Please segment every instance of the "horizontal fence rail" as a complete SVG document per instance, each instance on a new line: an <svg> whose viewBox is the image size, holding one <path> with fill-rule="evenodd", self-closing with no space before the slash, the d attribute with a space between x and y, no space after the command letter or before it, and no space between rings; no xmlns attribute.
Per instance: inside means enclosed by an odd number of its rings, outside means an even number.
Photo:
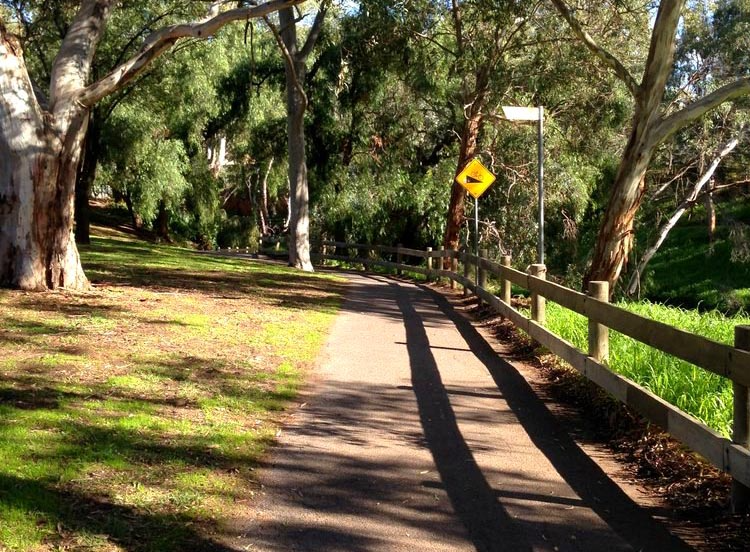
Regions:
<svg viewBox="0 0 750 552"><path fill-rule="evenodd" d="M591 381L702 456L709 462L733 477L732 503L736 512L746 510L750 504L750 430L748 390L750 386L750 327L737 326L735 346L729 346L639 315L609 303L606 282L592 282L591 293L585 294L546 280L546 267L532 264L527 273L510 267L510 257L504 257L499 264L483 257L453 250L422 250L389 246L323 241L320 248L320 259L362 264L366 269L375 266L425 275L429 281L444 278L463 286L464 292L473 294ZM614 372L606 366L609 328L643 343L733 381L735 396L733 439L729 439L633 381ZM587 318L589 322L589 351L583 351L544 327L545 300L550 300ZM527 290L531 293L531 317L526 316L511 306L511 283ZM500 279L501 298L485 289L487 273ZM458 272L458 260L464 264L463 273Z"/></svg>

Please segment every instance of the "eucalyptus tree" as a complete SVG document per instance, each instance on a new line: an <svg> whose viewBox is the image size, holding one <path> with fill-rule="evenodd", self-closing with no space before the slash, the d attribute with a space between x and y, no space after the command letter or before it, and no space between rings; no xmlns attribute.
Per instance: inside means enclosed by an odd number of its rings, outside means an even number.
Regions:
<svg viewBox="0 0 750 552"><path fill-rule="evenodd" d="M452 34L450 41L441 45L443 50L452 58L455 74L461 79L456 100L463 116L459 134L461 138L456 175L460 172L468 161L478 153L478 140L487 115L488 105L493 97L501 97L512 84L513 78L506 65L511 55L522 48L525 37L523 32L529 18L537 9L538 3L510 0L451 0L450 13L443 21ZM443 243L446 248L457 249L459 244L459 232L464 216L465 188L453 181L448 209Z"/></svg>
<svg viewBox="0 0 750 552"><path fill-rule="evenodd" d="M49 4L45 2L3 2L0 16L0 164L0 285L36 290L60 288L84 289L88 286L72 233L74 193L83 140L91 110L99 101L128 85L158 57L184 38L206 39L233 21L261 17L299 2L299 0L273 0L258 6L238 7L221 12L219 3L212 4L204 17L156 30L143 40L141 48L131 57L97 80L91 81L91 69L95 55L112 13L122 7L113 0L85 0L77 4L65 5L74 15L51 59L48 83L32 82L24 54L24 30L29 22L45 16Z"/></svg>
<svg viewBox="0 0 750 552"><path fill-rule="evenodd" d="M310 256L309 229L309 193L304 122L308 101L305 85L307 65L323 26L328 7L328 0L324 0L320 6L302 44L298 44L300 22L303 16L298 17L291 6L279 10L278 28L266 17L266 22L276 38L283 57L285 70L285 89L287 116L288 171L290 187L289 264L306 271L313 271Z"/></svg>
<svg viewBox="0 0 750 552"><path fill-rule="evenodd" d="M719 80L715 88L689 102L664 102L665 93L673 68L675 51L681 16L686 6L686 0L661 0L651 29L648 50L641 53L640 63L632 65L618 57L591 35L576 13L585 14L585 10L572 11L564 0L550 0L575 35L595 58L623 82L632 96L635 106L628 138L609 197L607 207L601 222L591 264L583 280L608 280L613 289L628 259L633 243L635 216L643 201L646 189L646 172L657 148L675 134L721 104L742 97L750 92L750 78L744 72L734 72ZM641 6L641 26L645 25L651 16L646 6ZM640 81L633 74L633 70L642 70Z"/></svg>
<svg viewBox="0 0 750 552"><path fill-rule="evenodd" d="M745 143L750 116L747 97L718 106L697 123L681 129L654 157L644 208L644 218L665 220L642 252L636 252L637 265L631 272L627 292L631 294L640 293L642 279L647 266L683 215L701 203L705 206L707 241L713 242L716 225L716 195L736 189L747 182L747 170L737 169L747 164ZM750 26L750 2L724 1L711 4L697 3L684 13L677 39L674 70L668 82L665 97L666 102L688 104L699 99L725 80L739 74L748 74L750 66L745 47L748 40L746 31Z"/></svg>

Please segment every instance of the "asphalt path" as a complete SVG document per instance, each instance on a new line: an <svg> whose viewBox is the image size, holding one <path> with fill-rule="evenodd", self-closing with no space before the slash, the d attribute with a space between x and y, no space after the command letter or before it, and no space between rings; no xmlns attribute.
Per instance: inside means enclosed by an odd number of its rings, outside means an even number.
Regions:
<svg viewBox="0 0 750 552"><path fill-rule="evenodd" d="M330 335L310 389L285 426L261 476L263 490L238 542L240 550L332 552L387 551L561 551L690 550L624 493L578 445L514 366L506 361L443 296L429 289L376 275L349 274L349 292Z"/></svg>

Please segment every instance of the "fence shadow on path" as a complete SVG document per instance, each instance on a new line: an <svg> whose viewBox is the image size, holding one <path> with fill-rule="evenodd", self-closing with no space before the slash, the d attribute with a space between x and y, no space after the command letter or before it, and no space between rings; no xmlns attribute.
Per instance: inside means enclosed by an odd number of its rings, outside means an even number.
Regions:
<svg viewBox="0 0 750 552"><path fill-rule="evenodd" d="M264 491L267 496L255 518L242 521L243 542L255 551L360 552L376 550L466 550L467 545L481 552L553 549L553 543L540 543L546 531L557 535L578 533L579 540L560 543L559 552L579 550L622 550L627 544L635 550L690 550L627 497L576 444L516 370L497 356L471 324L440 294L377 275L360 273L350 285L342 311L371 314L392 324L385 339L406 351L404 378L394 381L377 373L380 360L368 365L372 373L327 377L301 398L305 406L290 418L285 431L288 440L265 461ZM578 496L550 496L538 490L544 483L514 467L480 465L476 458L497 450L498 443L485 443L474 437L467 441L461 430L467 423L479 428L492 424L521 424L531 440ZM471 351L493 376L475 388L443 382L435 356L441 344L430 343L428 331L445 326L457 327L464 342L450 351ZM566 516L547 517L547 509L590 508L623 539L608 546L612 533L604 527L569 526ZM473 401L505 400L512 412L499 415L490 408L465 408ZM348 337L366 351L374 349L355 332ZM515 501L512 512L509 507L507 501Z"/></svg>
<svg viewBox="0 0 750 552"><path fill-rule="evenodd" d="M426 288L421 288L431 295L443 315L454 324L472 352L484 364L505 400L534 444L545 456L580 499L622 538L636 550L687 551L693 549L670 533L643 508L626 495L577 444L515 368L500 357L465 317L458 313L444 296ZM402 293L399 297L399 304L404 314L408 346L414 377L414 386L426 435L438 467L446 471L443 481L457 511L469 528L473 538L492 538L494 531L483 527L473 527L477 523L471 503L478 494L485 505L485 519L491 510L498 517L485 521L495 527L506 519L491 502L508 495L501 489L490 489L475 463L470 462L471 454L456 425L447 392L441 383L420 317L415 311L408 294ZM474 539L479 550L515 550L514 546L486 547ZM461 490L468 474L474 488L471 493ZM464 456L465 460L457 469L453 454ZM438 413L442 414L441 424L434 424Z"/></svg>

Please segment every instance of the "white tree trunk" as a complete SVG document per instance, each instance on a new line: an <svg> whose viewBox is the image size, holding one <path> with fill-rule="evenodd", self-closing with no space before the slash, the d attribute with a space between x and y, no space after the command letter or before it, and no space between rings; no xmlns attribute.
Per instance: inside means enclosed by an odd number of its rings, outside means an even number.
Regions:
<svg viewBox="0 0 750 552"><path fill-rule="evenodd" d="M295 16L292 8L285 8L279 12L280 34L285 52L286 97L288 144L288 171L290 187L289 264L305 271L314 271L310 256L309 235L309 196L306 161L304 123L304 116L307 105L307 99L304 93L303 86L306 71L305 56L298 53Z"/></svg>
<svg viewBox="0 0 750 552"><path fill-rule="evenodd" d="M74 191L81 144L87 122L88 112L79 106L59 104L64 114L62 125L42 109L36 97L24 63L20 45L0 27L0 91L0 101L0 285L30 290L54 289L58 288L83 289L89 286L82 269L72 232Z"/></svg>

